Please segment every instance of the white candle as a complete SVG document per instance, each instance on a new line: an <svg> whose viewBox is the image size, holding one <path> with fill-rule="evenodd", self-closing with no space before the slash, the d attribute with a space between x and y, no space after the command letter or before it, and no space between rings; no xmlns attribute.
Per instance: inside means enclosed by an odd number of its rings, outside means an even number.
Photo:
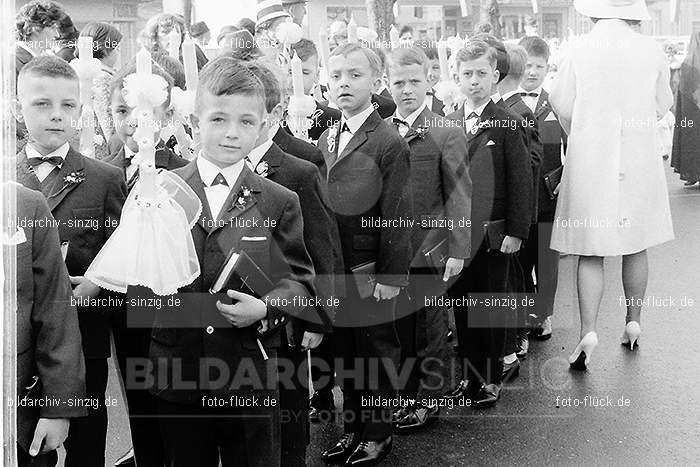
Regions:
<svg viewBox="0 0 700 467"><path fill-rule="evenodd" d="M295 51L295 53L291 60L291 68L292 78L293 92L294 96L304 96L304 89L302 67L302 63Z"/></svg>
<svg viewBox="0 0 700 467"><path fill-rule="evenodd" d="M461 15L462 17L466 17L469 16L469 12L467 2L467 0L460 0Z"/></svg>
<svg viewBox="0 0 700 467"><path fill-rule="evenodd" d="M399 36L399 32L393 23L390 28L389 35L390 36L391 48L394 49L398 48L400 39Z"/></svg>
<svg viewBox="0 0 700 467"><path fill-rule="evenodd" d="M151 55L146 49L142 47L140 51L136 55L136 73L141 74L151 74L152 72Z"/></svg>
<svg viewBox="0 0 700 467"><path fill-rule="evenodd" d="M539 9L538 8L538 4L537 0L531 0L533 11L534 14L538 14Z"/></svg>
<svg viewBox="0 0 700 467"><path fill-rule="evenodd" d="M187 91L192 91L196 89L198 81L198 70L197 65L195 45L189 34L187 34L182 44L182 53L186 84Z"/></svg>
<svg viewBox="0 0 700 467"><path fill-rule="evenodd" d="M322 27L319 32L319 41L321 60L321 64L324 69L328 71L328 64L330 53L330 49L328 37L324 27Z"/></svg>
<svg viewBox="0 0 700 467"><path fill-rule="evenodd" d="M347 28L347 32L348 42L351 43L357 43L358 41L357 30L357 24L354 19L354 16L351 16L350 22L348 24Z"/></svg>
<svg viewBox="0 0 700 467"><path fill-rule="evenodd" d="M437 48L440 67L442 81L449 81L449 70L447 54L447 44L443 37L437 44Z"/></svg>
<svg viewBox="0 0 700 467"><path fill-rule="evenodd" d="M77 45L78 49L78 58L82 60L88 60L93 58L93 38L89 36L79 36Z"/></svg>
<svg viewBox="0 0 700 467"><path fill-rule="evenodd" d="M180 45L181 35L178 27L174 26L168 34L169 42L168 51L171 58L179 59Z"/></svg>
<svg viewBox="0 0 700 467"><path fill-rule="evenodd" d="M678 22L679 4L679 0L671 0L670 3L670 19L672 23L674 23Z"/></svg>

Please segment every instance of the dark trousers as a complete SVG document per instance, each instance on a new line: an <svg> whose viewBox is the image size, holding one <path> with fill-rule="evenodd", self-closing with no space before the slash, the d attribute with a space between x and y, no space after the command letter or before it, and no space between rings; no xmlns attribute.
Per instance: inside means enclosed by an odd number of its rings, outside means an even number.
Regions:
<svg viewBox="0 0 700 467"><path fill-rule="evenodd" d="M342 368L336 367L337 378L343 390L343 416L345 433L358 433L363 440L380 441L391 435L391 408L373 403L367 403L370 397L394 398L397 383L387 371L386 366L392 367L394 374L398 368L398 362L400 355L400 346L393 318L397 299L377 301L373 298L361 299L357 295L357 290L354 286L348 288L348 296L341 304L340 313L347 313L357 317L357 327L334 327L334 343L336 359Z"/></svg>
<svg viewBox="0 0 700 467"><path fill-rule="evenodd" d="M157 400L148 390L135 382L142 372L140 371L148 358L151 328L128 327L126 320L126 313L114 313L113 331L117 358L125 390L125 396L127 401L132 442L135 458L139 467L161 467L166 464L164 448L158 419Z"/></svg>
<svg viewBox="0 0 700 467"><path fill-rule="evenodd" d="M68 436L64 444L66 451L65 467L83 467L104 466L107 428L107 410L105 404L105 394L108 378L108 366L106 358L85 358L86 372L86 396L88 400L97 401L97 404L88 406L88 417L75 418L71 420Z"/></svg>
<svg viewBox="0 0 700 467"><path fill-rule="evenodd" d="M464 379L482 382L486 384L500 383L502 377L503 365L501 358L504 354L507 322L504 318L504 310L494 307L476 306L470 311L467 304L458 302L454 308L460 354L463 363ZM489 252L480 249L457 281L449 290L452 299L468 299L471 294L480 294L472 298L481 298L488 297L492 294L497 297L506 290L506 277L508 265L508 256L497 251Z"/></svg>
<svg viewBox="0 0 700 467"><path fill-rule="evenodd" d="M169 467L241 467L248 466L267 467L280 465L280 427L279 408L243 409L228 407L203 407L199 404L181 404L158 399L158 409L161 414L161 428L165 444L165 449ZM258 395L261 400L268 396L268 391L258 391Z"/></svg>
<svg viewBox="0 0 700 467"><path fill-rule="evenodd" d="M312 378L314 391L319 393L324 397L328 397L332 401L332 396L331 392L335 384L334 349L333 342L334 334L330 333L325 335L320 345L311 351L312 361Z"/></svg>
<svg viewBox="0 0 700 467"><path fill-rule="evenodd" d="M55 467L58 460L57 452L55 450L44 454L31 457L18 443L17 448L17 459L19 467Z"/></svg>
<svg viewBox="0 0 700 467"><path fill-rule="evenodd" d="M530 277L530 272L534 269L537 281L534 312L540 321L552 316L555 297L558 281L558 271L560 255L558 251L553 250L549 247L553 228L553 222L540 222L531 227L528 240L521 255L521 260L526 276Z"/></svg>
<svg viewBox="0 0 700 467"><path fill-rule="evenodd" d="M280 362L280 389L279 387L282 450L281 455L282 467L304 467L306 463L306 447L309 442L309 398L307 362L307 353L301 350L299 346L288 346L286 334L283 330L282 335L282 344L278 353L278 362ZM290 369L294 368L294 374L283 375L283 371Z"/></svg>

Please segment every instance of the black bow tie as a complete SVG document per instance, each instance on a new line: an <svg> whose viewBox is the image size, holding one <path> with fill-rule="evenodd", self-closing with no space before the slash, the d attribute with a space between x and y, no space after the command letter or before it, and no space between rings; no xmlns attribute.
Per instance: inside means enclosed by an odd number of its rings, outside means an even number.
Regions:
<svg viewBox="0 0 700 467"><path fill-rule="evenodd" d="M341 128L341 133L348 132L352 133L349 128L347 124L347 122L344 122Z"/></svg>
<svg viewBox="0 0 700 467"><path fill-rule="evenodd" d="M61 156L43 156L41 157L31 157L27 159L27 163L32 167L36 167L40 165L45 162L47 162L55 166L59 167L63 164L64 160Z"/></svg>
<svg viewBox="0 0 700 467"><path fill-rule="evenodd" d="M434 96L435 93L434 90L429 90L426 92L426 96Z"/></svg>
<svg viewBox="0 0 700 467"><path fill-rule="evenodd" d="M395 117L393 119L393 123L396 125L403 125L409 127L410 125L405 121L399 118Z"/></svg>
<svg viewBox="0 0 700 467"><path fill-rule="evenodd" d="M223 175L224 174L219 173L214 179L210 186L211 187L219 185L223 185L228 187L229 185L226 179Z"/></svg>
<svg viewBox="0 0 700 467"><path fill-rule="evenodd" d="M525 97L531 97L538 98L539 96L539 94L534 92L520 92L520 96Z"/></svg>

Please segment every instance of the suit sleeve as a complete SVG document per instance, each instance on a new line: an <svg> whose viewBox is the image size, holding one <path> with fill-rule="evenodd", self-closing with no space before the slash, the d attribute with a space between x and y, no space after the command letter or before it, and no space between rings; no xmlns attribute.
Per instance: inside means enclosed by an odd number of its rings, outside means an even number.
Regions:
<svg viewBox="0 0 700 467"><path fill-rule="evenodd" d="M504 134L505 168L507 195L506 224L506 235L527 239L532 217L532 210L534 205L532 201L533 194L533 178L530 153L524 143L519 131L512 131L507 127L502 130Z"/></svg>
<svg viewBox="0 0 700 467"><path fill-rule="evenodd" d="M406 182L410 179L410 150L406 142L397 135L389 140L384 146L380 162L380 168L382 179L382 189L380 203L381 217L391 221L413 219L410 184ZM412 229L396 225L381 229L379 251L375 269L377 282L384 285L401 286L407 286L407 277L411 256L411 248L410 244Z"/></svg>
<svg viewBox="0 0 700 467"><path fill-rule="evenodd" d="M287 324L287 315L298 316L305 311L303 306L293 304L294 297L312 297L316 294L313 286L314 272L310 257L305 246L303 232L304 227L299 200L297 194L292 194L283 207L276 227L272 232L272 250L270 254L270 279L275 285L274 289L260 299L268 303L267 316L269 327L267 333ZM272 299L279 303L287 303L287 306L275 307L269 304Z"/></svg>
<svg viewBox="0 0 700 467"><path fill-rule="evenodd" d="M458 227L460 220L469 220L471 209L472 183L468 168L468 149L466 137L459 128L448 129L442 149L441 168L445 216L453 221L455 228L449 233L449 257L463 259L470 257L471 248L470 227Z"/></svg>
<svg viewBox="0 0 700 467"><path fill-rule="evenodd" d="M32 264L34 288L34 302L31 313L31 321L36 343L35 358L44 397L54 397L61 401L62 405L42 407L40 411L40 418L68 418L86 416L88 411L83 407L69 407L69 400L85 397L85 367L76 307L71 303L72 291L66 267L61 254L59 237L57 229L52 227L37 228L33 230L32 249ZM35 219L52 219L49 208L42 197L37 203Z"/></svg>

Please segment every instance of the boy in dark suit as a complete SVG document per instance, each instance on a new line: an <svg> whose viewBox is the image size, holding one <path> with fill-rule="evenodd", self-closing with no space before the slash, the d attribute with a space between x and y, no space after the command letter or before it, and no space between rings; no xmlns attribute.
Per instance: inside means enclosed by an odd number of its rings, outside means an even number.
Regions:
<svg viewBox="0 0 700 467"><path fill-rule="evenodd" d="M492 101L490 97L493 85L499 78L494 50L485 42L476 39L457 53L458 74L460 89L467 97L464 107L448 116L464 128L468 140L470 172L473 181L471 218L472 224L472 260L450 292L454 299L465 299L471 294L504 294L511 254L519 251L523 240L527 239L531 219L532 173L530 155L522 137L519 124L513 116ZM509 309L486 309L478 307L468 311L463 301L455 305L455 316L465 379L452 396L472 399L474 408L489 407L500 399L503 366L502 360L506 334L501 316ZM489 249L483 228L484 222L506 220L499 249Z"/></svg>
<svg viewBox="0 0 700 467"><path fill-rule="evenodd" d="M327 181L330 205L337 217L345 268L346 295L337 314L334 341L336 356L345 368L356 368L358 359L363 366L364 373L348 375L336 369L343 388L345 419L344 434L336 445L324 452L323 457L328 462L345 462L349 465L367 465L383 459L391 449L391 410L377 402L377 398L391 397L396 385L386 369L387 364L397 366L400 350L394 323L395 299L401 288L406 286L410 257L410 229L403 224L411 218L410 190L406 182L410 177L409 159L410 152L406 143L377 113L371 103L372 90L376 88L381 72L379 60L374 52L357 44L349 43L334 49L329 60L329 79L332 98L342 110L343 115L338 125L325 132L319 141L328 169ZM352 268L374 262L374 275L353 277ZM369 281L371 290L360 289L357 281ZM376 402L363 405L363 399L372 396ZM369 364L382 358L378 367Z"/></svg>
<svg viewBox="0 0 700 467"><path fill-rule="evenodd" d="M537 223L531 228L529 239L522 256L523 265L527 275L534 268L537 279L537 293L535 303L535 311L538 321L534 328L533 334L536 339L546 340L552 336L551 319L558 279L559 253L549 248L556 205L556 199L552 200L541 177L562 166L562 155L565 151L567 138L548 101L548 92L541 87L548 73L549 48L546 42L538 37L525 37L520 42L527 52L526 69L520 85L520 93L523 100L533 113L537 120L543 145L543 158L537 195L538 211Z"/></svg>
<svg viewBox="0 0 700 467"><path fill-rule="evenodd" d="M314 295L312 264L304 244L302 219L298 196L284 187L253 173L245 164L244 159L254 147L264 123L265 95L260 79L234 59L221 57L205 65L200 74L192 123L201 136L202 149L196 160L175 171L198 195L202 203L202 215L191 231L202 273L193 283L180 289L181 307L175 311L157 311L151 339L150 355L157 381L150 388L158 400L167 457L173 466L201 466L206 467L248 465L264 466L280 464L280 417L277 354L281 343L280 330L286 326L289 316L297 316L305 310L304 300ZM271 291L260 291L261 299L229 289L227 294L236 304L223 304L227 297L207 293L216 280L228 253L233 250L246 252L275 285ZM288 372L279 384L291 384Z"/></svg>
<svg viewBox="0 0 700 467"><path fill-rule="evenodd" d="M21 223L15 232L10 232L4 243L5 254L16 254L17 306L16 320L17 334L17 400L27 397L27 402L17 407L17 419L18 465L23 467L28 465L53 467L57 461L56 448L62 444L69 432L69 419L87 415L86 407L75 403L85 399L85 367L77 316L67 271L61 253L58 231L46 201L40 193L12 182L4 185L5 200L11 199L11 191L16 192L16 219ZM43 400L56 402L40 406L30 401ZM6 270L5 277L11 272Z"/></svg>
<svg viewBox="0 0 700 467"><path fill-rule="evenodd" d="M428 46L422 42L419 43L424 46L421 47L428 59L428 78L429 88L426 94L425 104L427 108L437 115L444 116L444 103L435 96L434 87L440 80L440 73L441 73L438 53L436 48ZM449 56L449 48L448 50L448 58Z"/></svg>
<svg viewBox="0 0 700 467"><path fill-rule="evenodd" d="M463 131L429 110L425 101L426 93L430 85L427 79L429 60L420 48L396 48L388 57L388 74L390 87L397 104L397 114L389 122L407 142L411 150L411 183L414 218L418 224L414 229L413 242L413 258L410 269L408 294L402 294L399 303L399 311L406 316L397 321L402 353L402 362L408 362L412 369L403 391L408 399L417 399L421 378L425 384L429 375L424 371L423 357L441 357L429 354L429 350L446 348L447 310L445 306L425 306L426 300L444 295L447 281L461 272L466 258L470 257L470 231L471 181L467 168L467 142ZM406 432L423 427L439 410L438 404L428 405L417 402L396 412L395 430ZM445 242L439 253L445 257L444 268L438 277L424 253L438 246L441 242Z"/></svg>
<svg viewBox="0 0 700 467"><path fill-rule="evenodd" d="M317 167L311 163L285 153L274 142L272 135L279 134L279 123L283 117L280 82L274 72L261 64L245 64L261 81L265 90L267 123L262 129L255 148L245 158L247 165L252 171L297 193L299 197L304 223L304 242L309 253L316 273L314 285L318 296L324 305L315 308L310 307L304 315L290 320L285 333L281 333L282 341L279 357L287 359L297 369L306 365L307 350L317 348L324 339L324 335L331 333L335 309L329 305L335 297L344 295L342 280L343 268L337 226L333 213L328 207L322 180ZM280 387L281 409L290 415L282 422L282 455L287 466L304 466L308 439L308 420L309 404L307 380L300 380L295 377L291 388ZM317 313L326 315L322 321Z"/></svg>
<svg viewBox="0 0 700 467"><path fill-rule="evenodd" d="M73 294L78 303L78 315L86 364L86 387L87 395L100 401L97 407L90 408L87 418L79 419L72 423L66 445L66 466L83 465L103 465L106 440L107 412L104 403L108 372L107 359L110 355L110 307L101 305L117 298L116 294L102 290L83 275L118 224L126 194L126 188L119 170L109 164L88 158L70 148L68 140L73 130L70 125L80 119L79 82L75 71L64 61L56 57L45 56L34 59L24 66L18 77L18 95L19 113L29 132L29 143L18 155L17 168L17 179L25 186L42 192L47 199L52 214L59 224L59 235L62 242L67 244L66 264L74 287Z"/></svg>

